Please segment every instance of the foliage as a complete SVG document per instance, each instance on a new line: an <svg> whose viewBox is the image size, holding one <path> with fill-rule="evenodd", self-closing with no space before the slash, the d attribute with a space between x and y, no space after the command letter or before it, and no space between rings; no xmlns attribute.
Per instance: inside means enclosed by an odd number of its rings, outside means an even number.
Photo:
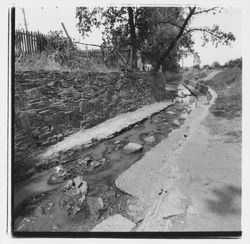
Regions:
<svg viewBox="0 0 250 244"><path fill-rule="evenodd" d="M86 58L86 54L84 54L84 51L78 49L76 45L70 42L69 42L68 38L64 37L62 31L52 31L47 34L47 39L48 45L45 50L41 53L32 54L23 56L16 60L15 65L15 69L20 71L29 70L41 70L39 69L48 70L73 71L79 70L82 71L91 71L102 72L117 71L117 69L109 66L109 67L105 66L102 61L97 58L90 59Z"/></svg>
<svg viewBox="0 0 250 244"><path fill-rule="evenodd" d="M209 85L217 92L218 96L215 103L212 107L211 110L214 115L218 117L222 117L230 119L237 117L241 117L242 107L242 70L236 67L232 68L225 69L221 72L208 81L202 81L206 84L209 83Z"/></svg>
<svg viewBox="0 0 250 244"><path fill-rule="evenodd" d="M159 56L167 46L169 42L176 34L176 27L168 23L175 19L184 20L181 18L182 12L182 8L173 7L171 8L146 8L141 7L137 8L132 8L134 13L136 38L135 43L137 52L139 50L142 55L143 59L148 61L153 64L157 62ZM131 38L128 14L128 8L124 7L118 8L119 7L96 8L91 9L84 7L80 7L76 9L76 16L78 20L78 24L77 24L79 32L85 37L90 32L92 27L94 26L98 28L102 25L104 27L103 36L103 45L108 46L110 45L119 48L124 48L132 45ZM169 56L164 65L164 70L178 70L179 68L178 62L181 56L180 50L181 46L187 50L192 51L193 42L190 37L192 35L186 35L180 43L180 45L176 46L171 56Z"/></svg>
<svg viewBox="0 0 250 244"><path fill-rule="evenodd" d="M78 51L76 45L69 41L69 39L63 36L63 32L61 31L50 31L47 36L48 40L48 45L45 51L47 54L51 56L53 60L61 65L66 65L73 68L76 64L74 63L79 61L76 60L76 54Z"/></svg>
<svg viewBox="0 0 250 244"><path fill-rule="evenodd" d="M50 55L46 52L39 53L31 55L27 55L22 57L17 61L15 63L15 70L18 71L24 71L33 70L33 71L46 70L70 71L103 72L108 72L117 71L117 69L105 66L103 63L95 59L86 60L86 59L81 58L82 52L83 51L79 50L74 53L76 54L73 60L73 56L70 61L67 63L66 61L64 65L63 65L59 63L54 59L53 55Z"/></svg>
<svg viewBox="0 0 250 244"><path fill-rule="evenodd" d="M221 68L220 67L220 63L218 61L214 61L211 66L215 69Z"/></svg>
<svg viewBox="0 0 250 244"><path fill-rule="evenodd" d="M199 64L197 64L192 67L195 69L200 70L201 68Z"/></svg>
<svg viewBox="0 0 250 244"><path fill-rule="evenodd" d="M207 64L206 64L202 66L202 69L211 69L211 66Z"/></svg>
<svg viewBox="0 0 250 244"><path fill-rule="evenodd" d="M229 68L232 68L237 67L241 69L242 67L242 57L234 59L227 61L229 62L226 62L225 66Z"/></svg>
<svg viewBox="0 0 250 244"><path fill-rule="evenodd" d="M165 70L170 69L169 65L173 63L172 69L178 69L178 62L182 56L193 52L193 46L194 42L192 38L192 32L201 32L204 46L208 41L217 47L218 44L229 45L235 38L232 33L225 33L216 25L209 27L191 28L190 24L192 20L196 15L211 12L216 13L222 10L216 7L205 9L197 7L170 7L166 8L134 7L117 7L95 8L77 7L76 12L77 24L79 32L85 37L91 31L93 26L98 27L104 26L103 37L103 45L109 45L120 48L129 46L132 46L133 52L140 51L143 57L148 60L158 68L162 65ZM133 59L137 57L133 55Z"/></svg>

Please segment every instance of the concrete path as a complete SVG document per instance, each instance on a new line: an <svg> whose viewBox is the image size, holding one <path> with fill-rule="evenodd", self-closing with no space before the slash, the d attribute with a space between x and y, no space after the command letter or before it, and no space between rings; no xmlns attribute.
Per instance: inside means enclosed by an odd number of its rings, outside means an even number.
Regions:
<svg viewBox="0 0 250 244"><path fill-rule="evenodd" d="M211 80L215 75L216 75L221 72L220 70L216 70L211 72L204 78L201 79L205 81Z"/></svg>
<svg viewBox="0 0 250 244"><path fill-rule="evenodd" d="M175 130L165 139L151 150L145 154L145 156L134 164L116 179L116 186L120 189L134 196L147 207L151 206L162 190L169 188L172 184L173 179L175 178L176 166L175 159L183 150L184 146L189 139L193 129L201 122L208 113L208 107L206 98L203 102L200 102L198 107L191 113L189 118L186 119L184 124L180 128Z"/></svg>
<svg viewBox="0 0 250 244"><path fill-rule="evenodd" d="M65 151L71 149L71 148L89 144L94 140L100 140L107 139L111 137L115 134L143 120L164 109L173 104L173 102L169 101L163 101L165 102L160 102L145 106L135 111L121 114L98 125L89 129L82 131L76 133L67 137L62 141L50 147L44 152L37 156L40 159L42 159L50 157L55 154L56 154L60 151Z"/></svg>
<svg viewBox="0 0 250 244"><path fill-rule="evenodd" d="M190 116L180 128L173 131L168 138L164 140L117 178L116 183L117 187L135 197L145 209L144 218L135 231L241 231L241 141L235 141L235 132L241 131L241 120L237 119L229 120L216 118L209 113L209 108L214 102L216 98L216 93L210 89L213 98L209 105L204 97L199 99L196 109L192 112ZM209 77L211 79L217 72L213 72Z"/></svg>
<svg viewBox="0 0 250 244"><path fill-rule="evenodd" d="M167 164L172 169L172 173L165 176L173 180L167 180L164 188L160 196L156 196L152 204L148 209L144 220L136 231L241 231L241 142L236 140L227 133L240 129L241 125L240 119L230 120L222 119L218 119L209 114L206 119L200 120L205 114L197 120L196 125L189 132L188 139L172 162Z"/></svg>

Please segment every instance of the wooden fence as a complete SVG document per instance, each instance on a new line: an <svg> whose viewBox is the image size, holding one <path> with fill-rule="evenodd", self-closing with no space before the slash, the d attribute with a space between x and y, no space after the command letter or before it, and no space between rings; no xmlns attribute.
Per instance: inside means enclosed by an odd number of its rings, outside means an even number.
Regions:
<svg viewBox="0 0 250 244"><path fill-rule="evenodd" d="M96 60L103 63L108 66L120 67L125 66L129 66L131 61L131 48L118 49L110 47L103 47L98 45L82 43L78 42L72 42L75 44L81 44L85 46L85 50L79 50L78 55L84 59L82 60ZM52 45L46 35L37 32L18 30L15 33L15 54L17 57L22 55L29 54L39 53L43 51L46 47ZM93 46L98 47L98 49L90 48Z"/></svg>
<svg viewBox="0 0 250 244"><path fill-rule="evenodd" d="M26 31L20 31L20 30L15 32L15 54L17 55L24 54L28 53L29 54L42 52L45 48L46 47L48 42L46 36L38 32Z"/></svg>

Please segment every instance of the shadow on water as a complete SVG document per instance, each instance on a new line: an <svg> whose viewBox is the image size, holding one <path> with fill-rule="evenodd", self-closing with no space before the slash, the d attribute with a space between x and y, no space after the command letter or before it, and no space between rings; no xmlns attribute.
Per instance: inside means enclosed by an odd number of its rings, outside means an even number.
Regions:
<svg viewBox="0 0 250 244"><path fill-rule="evenodd" d="M217 214L222 216L231 215L236 215L241 214L241 188L233 185L227 185L226 187L213 189L212 193L213 192L217 198L216 200L212 200L208 199L207 202L209 210Z"/></svg>

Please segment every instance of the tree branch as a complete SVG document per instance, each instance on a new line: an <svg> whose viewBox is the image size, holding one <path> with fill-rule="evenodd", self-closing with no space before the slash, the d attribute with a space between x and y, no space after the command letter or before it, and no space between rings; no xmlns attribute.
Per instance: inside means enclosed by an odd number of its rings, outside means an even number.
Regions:
<svg viewBox="0 0 250 244"><path fill-rule="evenodd" d="M195 28L187 30L185 33L182 34L185 35L191 32L196 31L206 32L213 36L218 37L216 38L220 38L223 36L220 36L209 30L201 28Z"/></svg>
<svg viewBox="0 0 250 244"><path fill-rule="evenodd" d="M161 21L156 23L163 24L170 24L176 27L181 28L181 26L177 24L170 21Z"/></svg>
<svg viewBox="0 0 250 244"><path fill-rule="evenodd" d="M153 69L157 72L164 61L166 57L170 54L171 50L175 47L175 45L177 42L181 37L182 36L185 29L188 24L189 21L194 13L196 9L196 7L192 7L194 8L188 8L190 9L190 13L189 13L180 29L178 34L176 36L171 42L165 52L161 56L158 61L155 68Z"/></svg>
<svg viewBox="0 0 250 244"><path fill-rule="evenodd" d="M213 8L202 10L194 13L194 15L200 14L203 13L207 13L214 10L218 9L218 7L213 7Z"/></svg>

